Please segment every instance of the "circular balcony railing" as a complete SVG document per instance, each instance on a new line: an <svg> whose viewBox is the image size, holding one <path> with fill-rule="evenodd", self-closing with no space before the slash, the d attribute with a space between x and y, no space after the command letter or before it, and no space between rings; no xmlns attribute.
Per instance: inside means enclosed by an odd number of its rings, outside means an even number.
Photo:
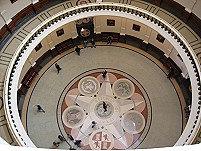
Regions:
<svg viewBox="0 0 201 151"><path fill-rule="evenodd" d="M200 69L199 62L194 52L189 44L183 36L173 27L168 23L162 19L155 15L145 10L132 6L122 4L112 3L104 3L96 4L91 3L85 5L77 6L60 12L49 18L43 22L34 29L28 35L19 46L10 62L9 66L6 73L4 85L4 96L6 117L10 128L13 134L19 145L24 146L35 147L24 129L19 116L17 106L17 93L19 81L20 74L22 70L24 64L28 57L31 52L40 41L53 31L58 28L70 22L83 18L94 16L98 16L107 15L123 17L143 23L155 30L165 37L175 48L184 61L186 67L191 81L192 93L192 104L191 113L187 124L181 136L175 145L183 145L190 144L193 140L197 133L200 127L201 123L201 116L200 111L201 105L198 103L201 99L201 84L200 80L201 74Z"/></svg>

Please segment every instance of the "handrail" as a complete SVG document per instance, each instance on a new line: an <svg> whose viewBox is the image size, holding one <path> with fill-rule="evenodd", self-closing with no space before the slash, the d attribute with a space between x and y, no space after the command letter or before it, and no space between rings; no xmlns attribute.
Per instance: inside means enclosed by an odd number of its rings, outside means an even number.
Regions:
<svg viewBox="0 0 201 151"><path fill-rule="evenodd" d="M82 18L94 16L106 15L110 14L110 15L128 18L142 23L147 25L157 31L167 39L175 48L183 59L185 64L188 71L191 82L192 92L192 107L190 116L187 124L181 136L175 145L184 145L192 143L195 136L201 123L200 105L197 103L200 99L201 91L200 79L201 75L200 69L197 57L189 44L181 34L172 26L164 20L149 12L140 8L128 5L116 3L90 3L88 4L82 5L70 8L60 12L49 18L43 22L30 32L17 49L12 59L9 64L6 74L4 82L5 87L4 88L3 95L5 102L4 108L6 113L6 117L9 126L14 136L19 144L23 146L35 147L23 127L18 113L17 106L17 93L19 78L21 71L26 60L31 52L40 41L53 31L58 28L65 24Z"/></svg>

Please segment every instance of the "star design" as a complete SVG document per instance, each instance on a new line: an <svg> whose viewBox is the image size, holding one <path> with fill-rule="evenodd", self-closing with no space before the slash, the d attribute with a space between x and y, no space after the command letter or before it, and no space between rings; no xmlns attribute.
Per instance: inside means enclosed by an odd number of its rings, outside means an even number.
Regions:
<svg viewBox="0 0 201 151"><path fill-rule="evenodd" d="M122 99L117 96L115 96L112 88L112 84L113 84L110 78L108 72L105 79L102 78L102 79L99 90L96 95L91 96L75 95L68 95L72 101L80 107L86 112L86 116L84 121L82 125L80 126L80 130L75 140L78 140L90 135L93 131L98 129L102 129L106 130L112 134L112 136L122 142L125 147L128 147L128 144L124 134L125 134L125 132L122 126L121 121L124 114L129 111L140 105L143 101L139 101L136 103L131 97ZM105 102L107 106L108 104L107 111L105 111L103 106L103 102ZM95 125L92 129L92 121L95 121Z"/></svg>

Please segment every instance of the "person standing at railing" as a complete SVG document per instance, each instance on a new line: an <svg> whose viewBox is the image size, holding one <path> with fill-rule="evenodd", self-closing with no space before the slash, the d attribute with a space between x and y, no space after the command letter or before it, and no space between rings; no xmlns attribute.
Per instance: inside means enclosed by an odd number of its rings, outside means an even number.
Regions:
<svg viewBox="0 0 201 151"><path fill-rule="evenodd" d="M84 47L84 48L88 48L88 41L86 40L83 41Z"/></svg>
<svg viewBox="0 0 201 151"><path fill-rule="evenodd" d="M92 45L91 48L94 48L92 47L96 48L95 41L93 37L90 41Z"/></svg>
<svg viewBox="0 0 201 151"><path fill-rule="evenodd" d="M112 36L108 36L107 40L107 44L110 44L111 46L113 38Z"/></svg>

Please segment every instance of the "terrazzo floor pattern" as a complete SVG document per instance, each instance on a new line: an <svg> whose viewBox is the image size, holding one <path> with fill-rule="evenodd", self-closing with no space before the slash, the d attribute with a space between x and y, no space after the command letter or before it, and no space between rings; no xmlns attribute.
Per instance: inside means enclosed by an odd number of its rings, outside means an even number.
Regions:
<svg viewBox="0 0 201 151"><path fill-rule="evenodd" d="M179 99L175 90L171 82L166 78L166 74L153 62L144 56L133 51L119 47L107 46L99 46L95 49L89 48L81 50L81 56L79 56L74 52L71 53L59 59L57 62L62 68L61 72L58 75L53 63L41 77L35 87L30 98L27 113L27 130L31 139L37 147L48 148L52 148L52 141L58 141L57 136L61 133L58 126L57 115L57 109L58 101L63 90L70 81L80 74L93 69L106 68L117 69L133 76L144 88L150 100L151 120L148 131L144 139L140 141L138 148L145 148L160 147L173 146L181 135L182 127L182 114ZM32 107L36 104L40 104L45 109L45 113L38 113L35 107ZM64 149L70 148L66 142L60 144L59 148Z"/></svg>

